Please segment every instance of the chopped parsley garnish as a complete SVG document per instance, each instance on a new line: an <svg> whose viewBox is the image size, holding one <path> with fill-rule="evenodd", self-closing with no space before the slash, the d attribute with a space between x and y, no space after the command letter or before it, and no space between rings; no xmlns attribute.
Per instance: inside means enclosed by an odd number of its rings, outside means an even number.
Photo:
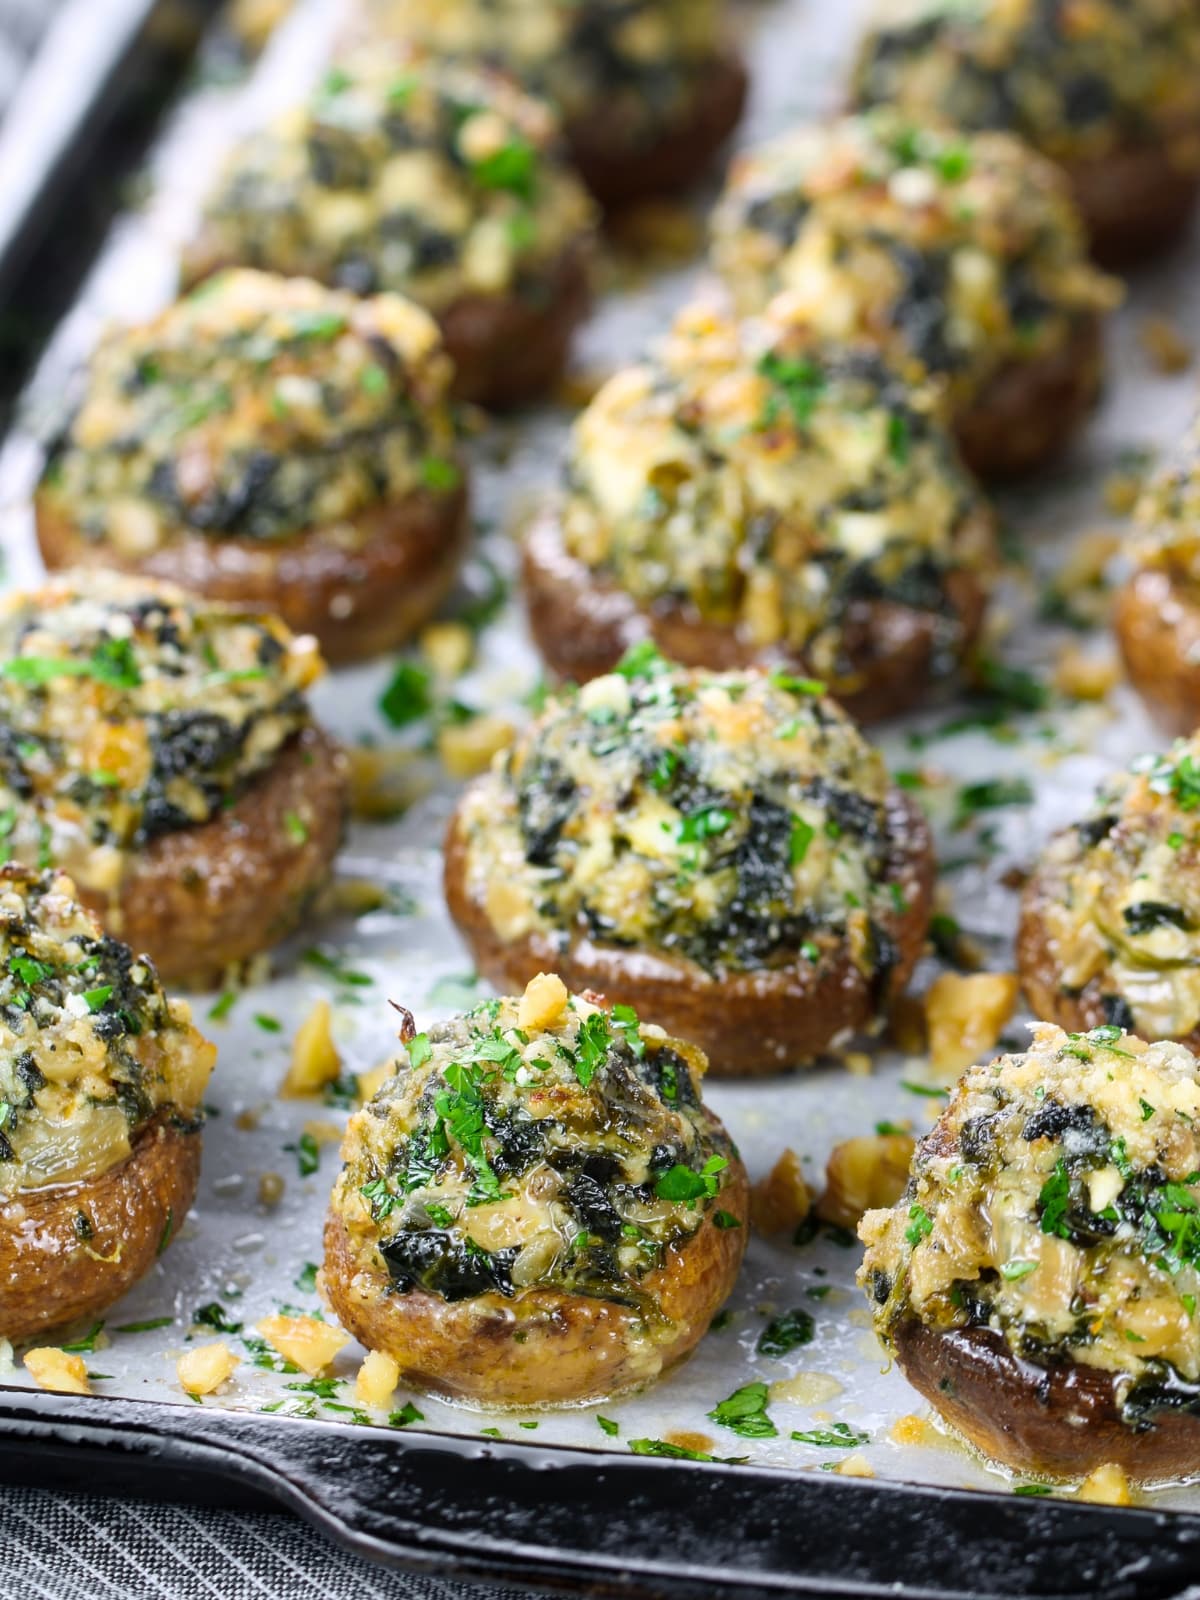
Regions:
<svg viewBox="0 0 1200 1600"><path fill-rule="evenodd" d="M764 428L774 427L785 410L789 412L796 427L801 430L806 428L825 388L825 375L814 361L802 358L790 358L770 350L759 361L758 370L774 387L762 411L761 422Z"/></svg>
<svg viewBox="0 0 1200 1600"><path fill-rule="evenodd" d="M720 1230L730 1230L739 1228L743 1225L737 1217L722 1209L718 1209L713 1216L714 1225Z"/></svg>
<svg viewBox="0 0 1200 1600"><path fill-rule="evenodd" d="M314 967L338 983L351 987L363 987L372 986L373 980L369 975L346 966L338 953L314 947L303 952L302 960L307 964Z"/></svg>
<svg viewBox="0 0 1200 1600"><path fill-rule="evenodd" d="M742 1464L747 1458L722 1458L703 1451L692 1449L661 1440L645 1438L629 1441L629 1449L633 1454L669 1459L702 1462L718 1462L724 1464Z"/></svg>
<svg viewBox="0 0 1200 1600"><path fill-rule="evenodd" d="M379 703L382 714L393 727L402 728L429 715L434 705L430 671L411 662L401 661L395 668L392 678L383 693Z"/></svg>
<svg viewBox="0 0 1200 1600"><path fill-rule="evenodd" d="M232 1319L220 1303L214 1301L198 1307L194 1312L191 1320L194 1325L211 1328L219 1332L235 1335L242 1331L243 1323Z"/></svg>
<svg viewBox="0 0 1200 1600"><path fill-rule="evenodd" d="M769 680L773 686L795 695L812 698L823 695L827 687L824 681L813 678L792 675L781 670L771 672Z"/></svg>
<svg viewBox="0 0 1200 1600"><path fill-rule="evenodd" d="M424 1415L415 1405L412 1401L407 1401L404 1406L390 1413L388 1419L389 1426L396 1427L405 1427L414 1422L425 1420Z"/></svg>
<svg viewBox="0 0 1200 1600"><path fill-rule="evenodd" d="M447 492L457 487L461 479L460 468L453 462L439 457L427 456L421 462L420 467L422 483L428 488L440 492Z"/></svg>
<svg viewBox="0 0 1200 1600"><path fill-rule="evenodd" d="M845 1422L834 1422L826 1429L798 1430L791 1433L791 1440L809 1445L824 1448L853 1448L869 1442L869 1434L856 1432Z"/></svg>
<svg viewBox="0 0 1200 1600"><path fill-rule="evenodd" d="M313 1175L318 1171L320 1163L320 1150L316 1139L311 1132L304 1131L300 1136L294 1148L297 1158L299 1174L302 1178Z"/></svg>
<svg viewBox="0 0 1200 1600"><path fill-rule="evenodd" d="M86 1335L75 1341L63 1344L60 1348L69 1353L94 1353L96 1349L96 1341L106 1325L101 1319L93 1324Z"/></svg>
<svg viewBox="0 0 1200 1600"><path fill-rule="evenodd" d="M1070 1204L1070 1179L1064 1158L1060 1156L1050 1176L1043 1185L1039 1194L1038 1206L1040 1215L1040 1228L1043 1233L1069 1239L1072 1231L1067 1220Z"/></svg>
<svg viewBox="0 0 1200 1600"><path fill-rule="evenodd" d="M417 1069L426 1063L432 1056L432 1048L428 1035L420 1032L407 1042L406 1049L412 1068Z"/></svg>
<svg viewBox="0 0 1200 1600"><path fill-rule="evenodd" d="M27 685L42 685L63 677L86 677L111 687L132 688L140 686L142 680L131 640L107 637L97 644L90 657L85 660L68 657L16 657L0 665L0 675Z"/></svg>
<svg viewBox="0 0 1200 1600"><path fill-rule="evenodd" d="M444 1075L446 1086L435 1098L434 1107L448 1137L454 1140L464 1153L475 1175L468 1201L468 1205L484 1204L508 1197L502 1193L500 1181L490 1163L485 1147L488 1130L485 1118L482 1085L488 1075L478 1066L453 1062L447 1066Z"/></svg>
<svg viewBox="0 0 1200 1600"><path fill-rule="evenodd" d="M756 1345L757 1354L778 1359L794 1349L812 1342L815 1332L815 1323L811 1314L803 1308L795 1308L775 1318L769 1322L760 1335Z"/></svg>
<svg viewBox="0 0 1200 1600"><path fill-rule="evenodd" d="M769 1391L766 1382L756 1381L742 1386L707 1414L711 1420L745 1438L773 1438L778 1436L778 1430L767 1413Z"/></svg>
<svg viewBox="0 0 1200 1600"><path fill-rule="evenodd" d="M294 1281L294 1285L301 1293L315 1293L318 1264L314 1262L306 1262Z"/></svg>
<svg viewBox="0 0 1200 1600"><path fill-rule="evenodd" d="M1001 1277L1007 1281L1019 1281L1034 1272L1037 1268L1039 1263L1035 1260L1021 1259L1013 1259L1001 1265L1000 1270Z"/></svg>
<svg viewBox="0 0 1200 1600"><path fill-rule="evenodd" d="M1012 779L1000 778L965 785L958 790L955 825L961 826L974 815L987 811L1011 807L1033 805L1034 793L1027 779L1017 777Z"/></svg>
<svg viewBox="0 0 1200 1600"><path fill-rule="evenodd" d="M797 866L803 863L816 832L815 828L801 817L793 816L791 822L789 857L792 866Z"/></svg>
<svg viewBox="0 0 1200 1600"><path fill-rule="evenodd" d="M932 1234L933 1223L924 1207L917 1202L909 1207L908 1214L910 1221L905 1231L905 1238L909 1244L915 1247Z"/></svg>
<svg viewBox="0 0 1200 1600"><path fill-rule="evenodd" d="M588 1089L600 1067L606 1058L612 1042L606 1018L602 1012L597 1011L586 1017L580 1025L577 1050L573 1062L575 1075L583 1088Z"/></svg>
<svg viewBox="0 0 1200 1600"><path fill-rule="evenodd" d="M625 1004L617 1004L612 1007L610 1015L613 1025L621 1032L634 1055L639 1060L644 1059L646 1048L640 1032L640 1019L633 1007ZM674 1098L674 1095L667 1096L664 1084L664 1098Z"/></svg>
<svg viewBox="0 0 1200 1600"><path fill-rule="evenodd" d="M619 1433L619 1426L617 1422L603 1416L597 1415L596 1421L601 1430L609 1437L616 1437Z"/></svg>
<svg viewBox="0 0 1200 1600"><path fill-rule="evenodd" d="M681 844L696 844L726 832L734 820L732 811L720 806L706 806L684 817L676 826L675 835L676 841Z"/></svg>
<svg viewBox="0 0 1200 1600"><path fill-rule="evenodd" d="M482 188L509 192L528 202L532 200L535 192L538 162L536 149L523 139L512 137L502 146L485 157L471 164L471 172L474 179Z"/></svg>
<svg viewBox="0 0 1200 1600"><path fill-rule="evenodd" d="M308 828L298 813L293 810L288 810L284 816L284 824L286 832L293 843L300 844L306 843L310 837Z"/></svg>
<svg viewBox="0 0 1200 1600"><path fill-rule="evenodd" d="M658 1178L655 1184L655 1196L671 1203L692 1203L704 1197L712 1198L718 1193L721 1183L720 1175L728 1166L727 1159L716 1155L708 1158L700 1172L681 1164L676 1164Z"/></svg>
<svg viewBox="0 0 1200 1600"><path fill-rule="evenodd" d="M646 639L629 648L613 670L617 674L631 681L650 679L670 670L670 665L652 640Z"/></svg>

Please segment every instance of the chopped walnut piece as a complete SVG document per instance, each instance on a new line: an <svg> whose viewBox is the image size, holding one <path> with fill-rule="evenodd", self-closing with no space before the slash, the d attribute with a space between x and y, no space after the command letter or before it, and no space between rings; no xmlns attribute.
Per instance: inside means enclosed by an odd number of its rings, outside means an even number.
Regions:
<svg viewBox="0 0 1200 1600"><path fill-rule="evenodd" d="M188 1394L201 1396L215 1392L232 1374L242 1360L222 1341L191 1349L178 1360L176 1369L179 1383Z"/></svg>
<svg viewBox="0 0 1200 1600"><path fill-rule="evenodd" d="M324 1370L349 1341L349 1337L338 1327L309 1316L273 1315L257 1323L257 1331L278 1353L310 1376L316 1376Z"/></svg>
<svg viewBox="0 0 1200 1600"><path fill-rule="evenodd" d="M792 1148L786 1148L767 1176L754 1185L751 1194L751 1218L753 1229L761 1235L795 1231L807 1218L811 1209L811 1195L802 1171L800 1157Z"/></svg>
<svg viewBox="0 0 1200 1600"><path fill-rule="evenodd" d="M818 1215L825 1221L854 1230L865 1211L893 1205L899 1198L907 1181L916 1142L908 1134L890 1133L862 1136L845 1141L833 1149L826 1168L826 1189L817 1204Z"/></svg>
<svg viewBox="0 0 1200 1600"><path fill-rule="evenodd" d="M40 1388L54 1392L86 1395L91 1393L86 1365L81 1355L53 1347L32 1348L24 1354L24 1364Z"/></svg>
<svg viewBox="0 0 1200 1600"><path fill-rule="evenodd" d="M1014 974L983 973L967 975L944 973L936 979L925 995L925 1011L929 1037L930 1060L934 1073L943 1078L954 1078L995 1046L1004 1027L1013 1014L1019 993L1019 981Z"/></svg>
<svg viewBox="0 0 1200 1600"><path fill-rule="evenodd" d="M558 975L541 973L529 982L523 994L518 1008L518 1026L524 1030L542 1030L554 1027L566 1014L569 996L566 986Z"/></svg>

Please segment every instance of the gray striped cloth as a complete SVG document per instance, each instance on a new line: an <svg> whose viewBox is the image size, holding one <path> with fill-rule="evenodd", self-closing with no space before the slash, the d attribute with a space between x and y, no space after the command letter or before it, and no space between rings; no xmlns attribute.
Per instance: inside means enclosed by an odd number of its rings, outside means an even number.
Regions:
<svg viewBox="0 0 1200 1600"><path fill-rule="evenodd" d="M389 1572L336 1549L305 1524L285 1514L230 1512L46 1493L28 1488L0 1488L0 1526L5 1530L0 1565L0 1600L517 1600L511 1592Z"/></svg>

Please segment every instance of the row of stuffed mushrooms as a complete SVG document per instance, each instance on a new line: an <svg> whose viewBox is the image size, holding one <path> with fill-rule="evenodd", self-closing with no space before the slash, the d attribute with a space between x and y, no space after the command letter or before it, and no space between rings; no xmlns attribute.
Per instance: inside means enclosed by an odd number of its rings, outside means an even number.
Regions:
<svg viewBox="0 0 1200 1600"><path fill-rule="evenodd" d="M654 353L608 382L575 424L562 486L524 541L532 630L564 688L458 805L446 845L446 900L481 970L507 996L421 1034L406 1015L394 1072L350 1124L326 1233L325 1292L343 1324L412 1383L483 1404L577 1403L644 1385L689 1353L734 1283L747 1237L747 1179L733 1144L701 1099L702 1074L757 1075L814 1062L881 1028L925 946L935 870L927 826L853 723L895 714L968 657L986 606L993 519L971 472L999 478L1051 459L1092 408L1101 380L1101 321L1119 292L1087 257L1124 258L1179 231L1200 181L1200 24L1191 0L1089 5L891 2L861 50L850 115L786 135L737 162L712 223L712 264L729 300L686 310ZM344 763L305 699L321 659L348 660L402 644L449 593L466 543L467 484L453 401L520 404L552 386L586 306L595 221L584 183L606 205L680 186L708 162L738 117L745 85L711 5L366 2L364 27L405 32L403 50L348 51L307 103L232 154L184 269L190 292L152 324L105 341L38 493L38 534L48 566L102 569L8 601L0 617L4 873L0 878L0 1211L10 1259L0 1334L22 1340L110 1303L160 1255L195 1195L203 1089L216 1054L161 984L206 985L318 912L346 814ZM1111 780L1090 814L1049 845L1026 889L1018 961L1040 1027L1029 1052L972 1069L916 1157L904 1197L864 1220L864 1281L883 1341L931 1402L994 1459L1067 1476L1108 1461L1146 1479L1195 1470L1200 1074L1193 859L1200 855L1200 745L1192 739ZM1200 720L1194 451L1147 494L1142 547L1117 620L1132 678L1183 731Z"/></svg>
<svg viewBox="0 0 1200 1600"><path fill-rule="evenodd" d="M598 1398L649 1381L692 1348L734 1282L745 1239L745 1174L727 1136L699 1099L707 1049L718 1071L764 1071L816 1057L882 1019L920 954L934 871L924 825L851 722L814 682L752 668L713 673L674 667L644 645L611 674L553 700L526 735L462 800L451 829L445 872L451 908L484 971L513 995L420 1035L406 1018L397 1070L351 1124L327 1233L326 1290L344 1325L416 1383L477 1402L523 1405ZM1184 743L1107 785L1092 814L1052 844L1027 889L1020 957L1027 989L1044 1023L1029 1053L972 1069L917 1157L898 1207L866 1218L864 1278L882 1333L915 1383L992 1457L1066 1473L1105 1460L1150 1479L1187 1471L1193 1431L1196 1169L1192 1133L1199 1064L1178 1038L1194 1043L1200 1004L1189 977L1187 871L1200 809L1200 751ZM258 858L263 886L286 875L262 855L299 832L286 818L265 832L245 821L297 750L303 775L288 810L315 826L309 791L337 766L301 709L312 656L278 627L125 579L81 595L62 586L8 602L4 685L12 734L6 808L3 1187L13 1269L2 1332L22 1339L110 1301L151 1265L195 1194L201 1098L215 1053L163 991L152 962L115 937L147 896L128 894L130 870L180 891ZM169 964L185 910L145 933ZM154 853L161 839L192 857L179 872Z"/></svg>
<svg viewBox="0 0 1200 1600"><path fill-rule="evenodd" d="M711 263L728 299L688 310L647 359L609 380L576 423L559 493L529 533L526 572L534 632L553 671L575 679L606 670L642 635L685 663L715 668L779 659L822 678L859 718L891 715L964 660L980 627L991 569L990 511L966 469L1000 479L1055 457L1093 407L1102 379L1102 320L1120 292L1086 257L1097 165L1169 168L1180 215L1197 112L1190 99L1200 26L1186 0L1091 8L1083 25L1052 7L980 4L882 18L857 68L854 114L786 134L738 159L713 218ZM708 161L737 116L741 82L714 6L409 4L364 9L374 48L348 51L306 102L232 152L184 266L187 295L148 326L112 334L97 353L38 493L39 544L51 569L87 564L176 579L200 594L275 610L338 661L379 653L407 641L452 587L468 538L468 469L456 434L455 398L516 405L552 387L586 306L596 219L558 135L555 106L584 175L610 201L622 185L597 176L606 137L632 185L680 183ZM690 170L653 159L667 147L688 152ZM1157 189L1148 179L1128 187L1143 207Z"/></svg>

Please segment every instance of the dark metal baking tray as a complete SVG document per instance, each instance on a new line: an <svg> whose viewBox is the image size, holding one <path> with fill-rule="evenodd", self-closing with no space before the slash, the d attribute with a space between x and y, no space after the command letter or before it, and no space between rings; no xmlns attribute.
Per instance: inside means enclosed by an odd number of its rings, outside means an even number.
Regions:
<svg viewBox="0 0 1200 1600"><path fill-rule="evenodd" d="M496 1444L409 1432L399 1435L315 1422L136 1402L10 1393L0 1399L0 1478L50 1487L261 1505L264 1500L300 1514L354 1553L399 1568L505 1585L665 1600L741 1600L786 1594L926 1600L1185 1600L1200 1580L1200 1520L1175 1513L1105 1509L1050 1500L1015 1500L993 1495L703 1464L691 1465L518 1443Z"/></svg>

